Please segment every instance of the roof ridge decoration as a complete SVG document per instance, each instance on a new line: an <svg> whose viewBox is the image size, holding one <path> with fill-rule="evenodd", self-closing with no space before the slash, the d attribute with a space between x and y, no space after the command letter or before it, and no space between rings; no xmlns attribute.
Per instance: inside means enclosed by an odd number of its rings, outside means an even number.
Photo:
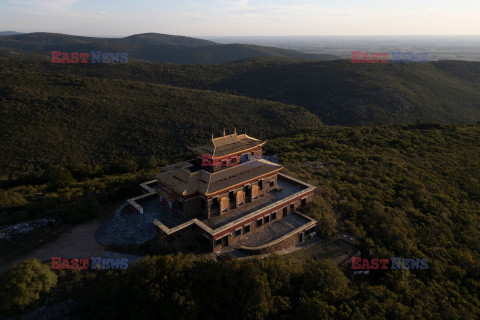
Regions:
<svg viewBox="0 0 480 320"><path fill-rule="evenodd" d="M238 154L245 150L250 150L257 147L263 145L266 141L261 140L248 136L245 132L245 134L238 135L235 128L234 133L228 135L217 137L215 138L212 134L212 139L206 144L201 146L188 148L199 156L207 155L216 158L227 156L227 155Z"/></svg>

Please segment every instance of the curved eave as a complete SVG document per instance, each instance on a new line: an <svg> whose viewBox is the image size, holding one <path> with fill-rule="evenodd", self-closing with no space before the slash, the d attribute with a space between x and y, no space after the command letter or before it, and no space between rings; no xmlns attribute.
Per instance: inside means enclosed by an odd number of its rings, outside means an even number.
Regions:
<svg viewBox="0 0 480 320"><path fill-rule="evenodd" d="M240 153L240 154L245 152L259 147L264 145L266 142L267 141L263 141L263 142L252 147L235 152L220 156L212 156L212 159L218 159L223 158L225 157L234 155Z"/></svg>

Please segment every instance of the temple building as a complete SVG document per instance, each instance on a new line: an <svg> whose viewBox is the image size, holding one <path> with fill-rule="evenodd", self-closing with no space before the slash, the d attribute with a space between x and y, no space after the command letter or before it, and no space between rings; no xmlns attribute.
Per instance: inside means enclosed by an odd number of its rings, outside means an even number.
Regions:
<svg viewBox="0 0 480 320"><path fill-rule="evenodd" d="M130 204L136 211L143 213L142 200L147 199L155 199L159 213L158 218L153 222L159 231L169 236L174 237L193 230L202 234L209 248L214 251L219 251L232 246L239 250L245 250L254 253L273 251L303 242L315 234L316 221L300 213L296 209L311 200L315 187L281 173L283 166L262 157L262 148L266 141L259 140L244 134L235 133L211 139L203 146L188 148L198 156L191 160L164 167L155 179L141 185L145 191L145 195L128 200ZM147 208L153 208L150 203Z"/></svg>

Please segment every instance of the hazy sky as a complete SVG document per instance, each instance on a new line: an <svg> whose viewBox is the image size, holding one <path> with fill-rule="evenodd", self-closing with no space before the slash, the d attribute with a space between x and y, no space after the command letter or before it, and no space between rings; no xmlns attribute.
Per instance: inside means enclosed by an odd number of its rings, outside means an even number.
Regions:
<svg viewBox="0 0 480 320"><path fill-rule="evenodd" d="M400 1L336 0L306 0L288 1L242 0L238 1L220 0L187 1L183 0L131 0L127 1L119 0L0 0L0 31L9 30L23 32L46 31L82 35L120 36L148 32L154 32L192 36L239 35L251 36L256 35L419 35L446 34L480 34L480 0L435 1L405 0Z"/></svg>

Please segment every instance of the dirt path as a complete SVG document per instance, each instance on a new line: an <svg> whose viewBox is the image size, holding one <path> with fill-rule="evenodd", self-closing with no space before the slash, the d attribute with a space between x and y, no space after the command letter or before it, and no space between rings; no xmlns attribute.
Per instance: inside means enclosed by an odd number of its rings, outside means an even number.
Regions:
<svg viewBox="0 0 480 320"><path fill-rule="evenodd" d="M10 267L20 263L25 260L35 258L44 261L50 260L51 257L74 258L90 258L93 256L101 256L105 250L103 246L96 242L95 235L96 228L103 222L97 219L82 225L78 225L63 234L57 239L36 250L29 252L21 258L0 268L0 273L2 273Z"/></svg>

